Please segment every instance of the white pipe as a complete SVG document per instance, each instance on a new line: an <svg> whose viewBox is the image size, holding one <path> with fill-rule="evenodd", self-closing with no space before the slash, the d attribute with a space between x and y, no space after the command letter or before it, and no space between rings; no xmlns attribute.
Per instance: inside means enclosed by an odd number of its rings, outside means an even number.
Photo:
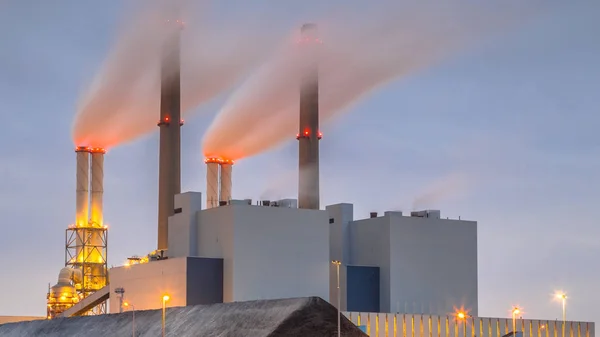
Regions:
<svg viewBox="0 0 600 337"><path fill-rule="evenodd" d="M91 172L92 176L91 193L91 212L90 219L93 226L99 227L103 226L103 175L104 153L103 149L97 151L93 151L91 156L92 158Z"/></svg>
<svg viewBox="0 0 600 337"><path fill-rule="evenodd" d="M231 200L232 192L232 163L222 163L220 169L220 195L219 200L228 202Z"/></svg>
<svg viewBox="0 0 600 337"><path fill-rule="evenodd" d="M82 274L81 270L67 267L65 267L60 270L58 278L58 284L70 284L70 281L73 281L74 284L80 284L82 281Z"/></svg>
<svg viewBox="0 0 600 337"><path fill-rule="evenodd" d="M207 209L219 206L218 205L219 197L219 165L217 162L207 161L207 169L206 200L207 202L206 207Z"/></svg>
<svg viewBox="0 0 600 337"><path fill-rule="evenodd" d="M81 147L76 150L77 171L76 172L76 220L75 225L81 227L88 225L89 211L89 172L90 168L89 159L89 153L87 149Z"/></svg>

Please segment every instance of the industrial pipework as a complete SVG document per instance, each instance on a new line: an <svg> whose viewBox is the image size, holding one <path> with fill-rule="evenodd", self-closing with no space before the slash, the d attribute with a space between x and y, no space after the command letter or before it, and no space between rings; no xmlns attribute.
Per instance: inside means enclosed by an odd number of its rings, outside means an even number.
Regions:
<svg viewBox="0 0 600 337"><path fill-rule="evenodd" d="M301 79L300 90L299 132L297 138L299 142L299 182L298 207L306 209L320 209L319 173L319 141L321 137L319 130L319 96L318 73L318 46L321 42L318 36L317 26L314 24L304 24L301 29L301 49L303 65L303 74Z"/></svg>
<svg viewBox="0 0 600 337"><path fill-rule="evenodd" d="M173 29L173 34L164 47L161 65L161 84L160 117L158 124L160 129L159 162L158 220L158 239L157 250L168 250L168 218L174 214L174 197L181 192L180 147L180 131L183 124L180 108L180 32L183 27L183 22L176 20L167 20L168 29Z"/></svg>
<svg viewBox="0 0 600 337"><path fill-rule="evenodd" d="M47 295L47 319L52 319L79 302L80 298L76 290L76 287L81 286L82 278L82 274L80 270L66 267L60 270L57 284L49 288Z"/></svg>

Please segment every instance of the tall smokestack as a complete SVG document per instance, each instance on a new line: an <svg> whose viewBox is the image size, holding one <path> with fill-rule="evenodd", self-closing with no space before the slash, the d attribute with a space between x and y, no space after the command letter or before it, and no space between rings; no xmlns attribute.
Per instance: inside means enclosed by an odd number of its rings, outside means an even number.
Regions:
<svg viewBox="0 0 600 337"><path fill-rule="evenodd" d="M227 202L231 201L232 197L232 171L233 161L229 160L222 160L220 166L220 191L219 200L222 201Z"/></svg>
<svg viewBox="0 0 600 337"><path fill-rule="evenodd" d="M91 173L92 177L91 190L91 199L90 203L91 205L90 220L91 226L99 227L103 226L103 170L105 149L100 148L90 148L91 156Z"/></svg>
<svg viewBox="0 0 600 337"><path fill-rule="evenodd" d="M88 224L89 214L89 182L90 162L89 148L82 146L76 147L76 160L77 164L76 179L76 220L75 225L82 228Z"/></svg>
<svg viewBox="0 0 600 337"><path fill-rule="evenodd" d="M158 250L168 250L168 217L174 215L174 196L181 192L180 163L180 130L182 123L180 109L180 31L183 26L182 22L178 20L168 20L169 29L175 29L164 48L161 65L161 85L160 118L158 125L160 129L159 162L158 225Z"/></svg>
<svg viewBox="0 0 600 337"><path fill-rule="evenodd" d="M304 67L300 87L300 117L298 138L299 142L299 187L298 204L299 208L310 209L320 209L319 195L319 139L321 138L319 130L319 103L318 68L317 55L319 40L318 35L317 26L313 24L304 24L301 29L301 47Z"/></svg>
<svg viewBox="0 0 600 337"><path fill-rule="evenodd" d="M219 199L219 159L215 158L208 158L204 161L207 165L207 170L206 193L206 207L207 209L219 206L218 205Z"/></svg>

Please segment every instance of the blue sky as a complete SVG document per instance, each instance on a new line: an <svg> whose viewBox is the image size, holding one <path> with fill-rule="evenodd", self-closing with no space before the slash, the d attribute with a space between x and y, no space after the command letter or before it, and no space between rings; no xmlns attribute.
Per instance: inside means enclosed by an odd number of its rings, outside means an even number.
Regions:
<svg viewBox="0 0 600 337"><path fill-rule="evenodd" d="M589 1L572 1L529 23L519 31L504 35L443 63L386 86L352 108L336 122L323 127L322 154L322 203L353 202L356 218L368 217L368 211L410 210L413 201L425 192L440 192L441 197L422 206L441 209L443 216L479 221L480 316L507 316L511 305L521 304L527 317L554 319L560 317L560 305L550 299L554 290L563 289L569 293L568 315L571 320L597 320L600 316L598 292L600 245L596 239L600 234L594 210L600 200L600 142L596 134L600 121L597 96L600 85L599 5ZM47 283L55 284L58 271L64 264L64 230L74 219L75 161L70 127L79 96L94 75L110 46L124 5L117 1L34 1L0 0L0 107L4 128L0 136L0 212L3 228L0 240L1 285L8 290L0 304L0 315L44 315ZM105 220L110 226L109 264L120 265L129 255L149 253L156 243L157 132L108 152L105 166ZM295 195L296 144L293 139L273 151L238 162L234 169L234 197L257 198L267 195L287 197ZM182 190L204 191L205 170L200 146L202 135L225 99L226 94L201 107L195 117L187 117L182 137ZM217 15L277 14L277 25L290 27L333 10L342 2L308 6L297 1L284 5L269 1L232 1L221 1Z"/></svg>

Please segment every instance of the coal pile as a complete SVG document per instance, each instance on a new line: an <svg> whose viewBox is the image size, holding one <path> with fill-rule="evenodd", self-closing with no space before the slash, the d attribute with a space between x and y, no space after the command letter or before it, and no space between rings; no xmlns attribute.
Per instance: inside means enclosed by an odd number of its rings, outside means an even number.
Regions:
<svg viewBox="0 0 600 337"><path fill-rule="evenodd" d="M316 297L302 298L252 301L208 305L168 308L166 316L166 335L174 337L317 337L337 337L337 309L323 299ZM36 336L53 337L86 336L91 337L132 336L132 312L126 312L119 314L67 318L6 324L0 325L0 336L7 337ZM150 337L161 336L161 310L135 311L136 336ZM341 325L342 337L363 337L368 336L342 315Z"/></svg>

